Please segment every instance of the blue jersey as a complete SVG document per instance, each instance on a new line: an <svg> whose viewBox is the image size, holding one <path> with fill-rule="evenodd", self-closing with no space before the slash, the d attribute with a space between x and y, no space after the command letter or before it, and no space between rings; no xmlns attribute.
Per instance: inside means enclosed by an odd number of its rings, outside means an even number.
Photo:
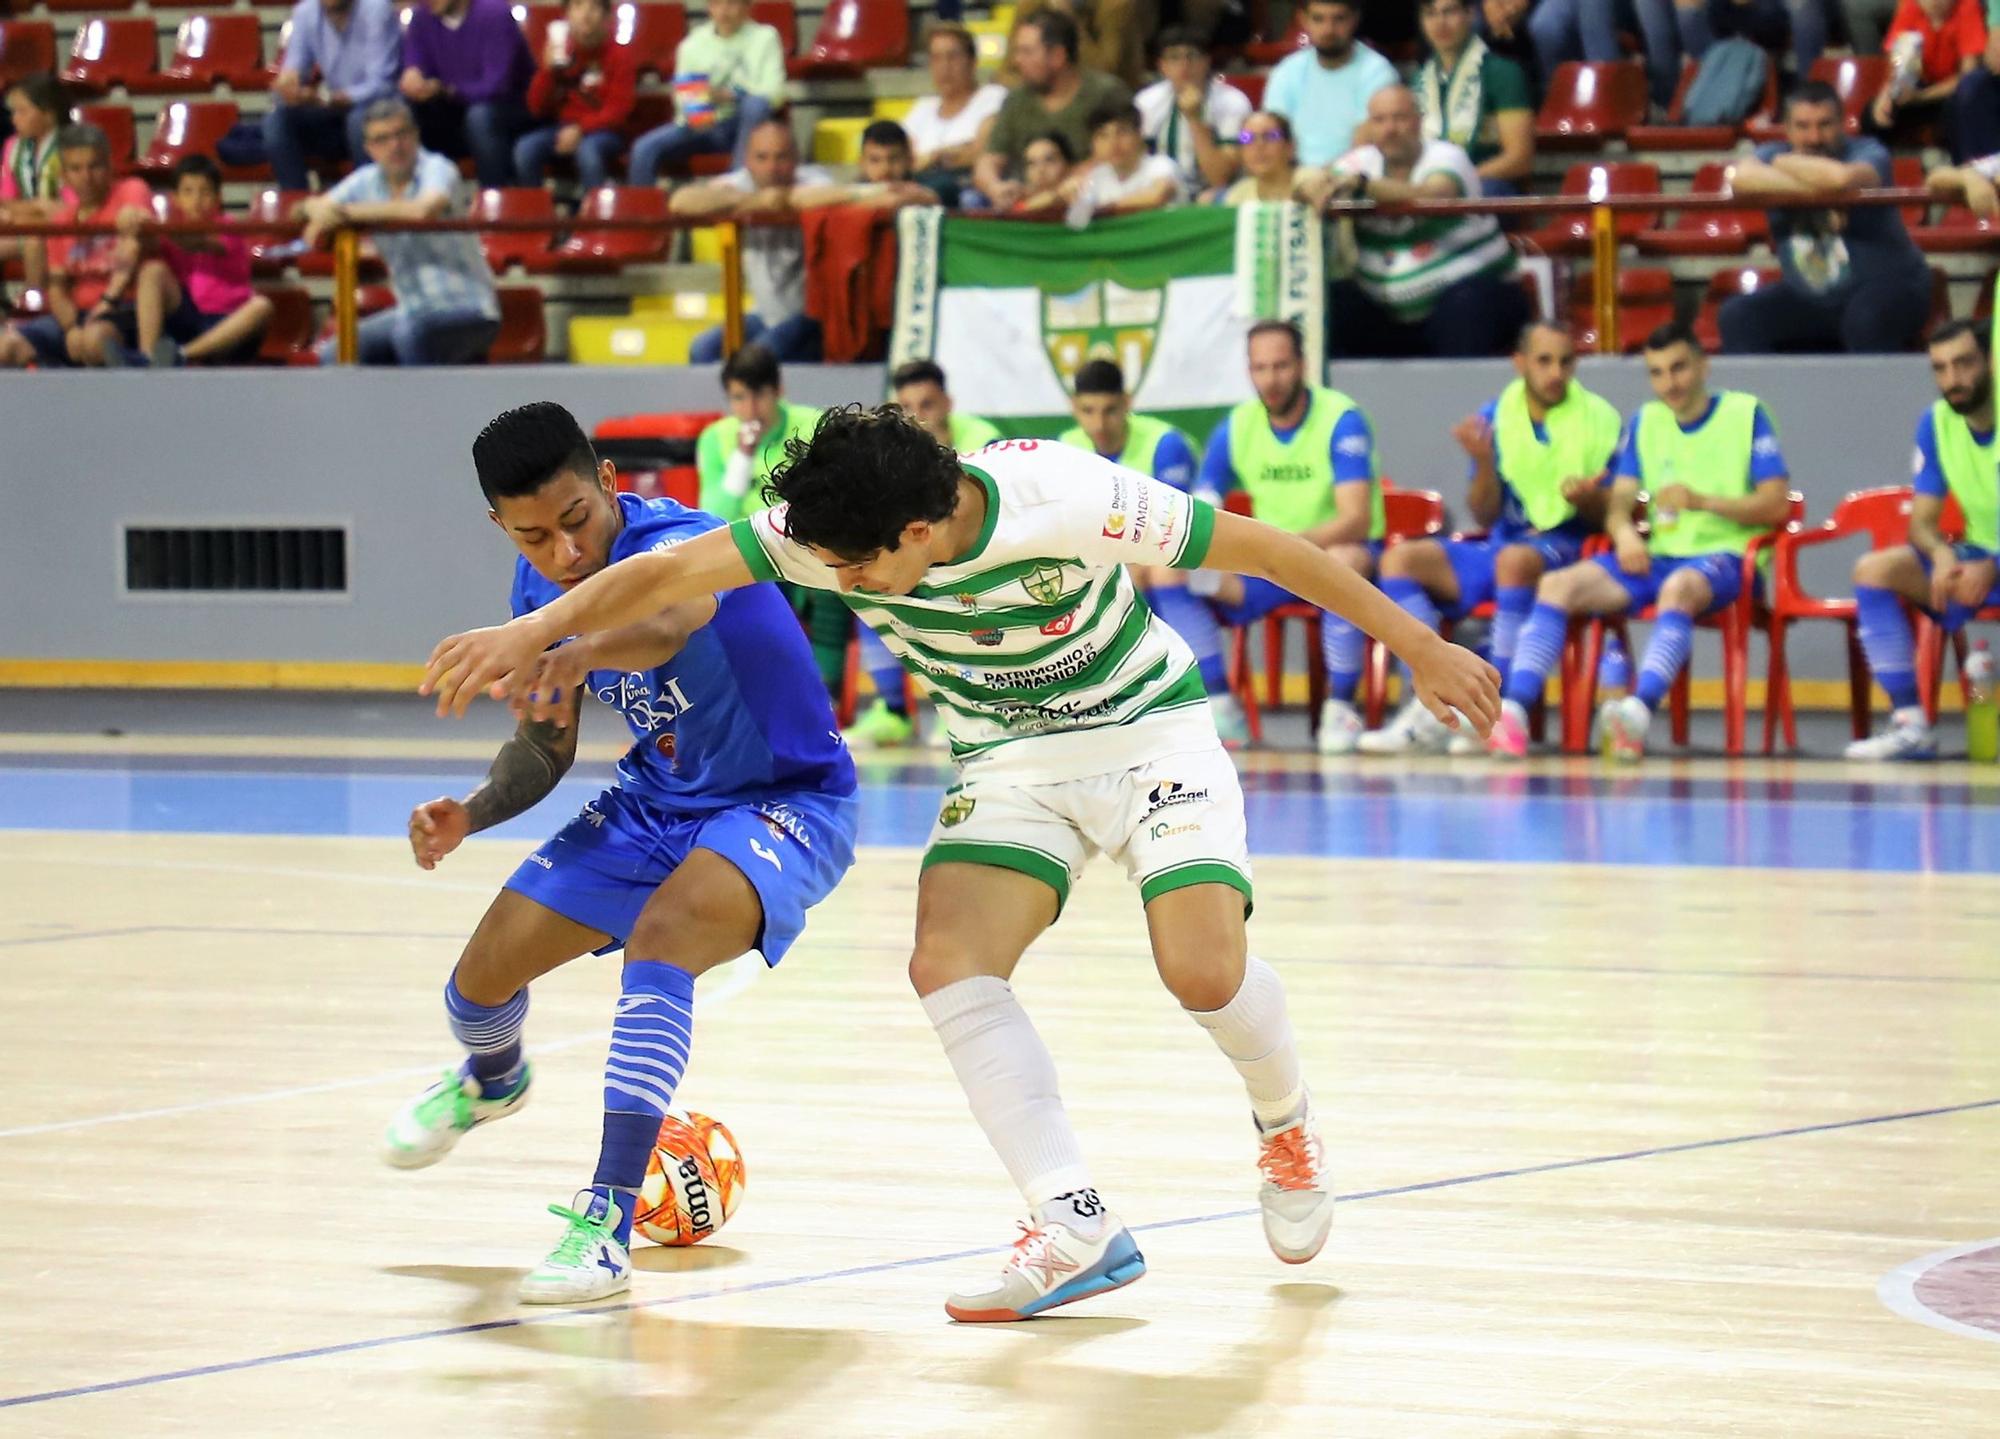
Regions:
<svg viewBox="0 0 2000 1439"><path fill-rule="evenodd" d="M1328 451L1333 483L1375 482L1372 430L1358 406L1342 416L1336 424ZM1226 414L1208 440L1195 492L1199 495L1222 495L1241 487L1230 460L1230 417ZM1272 434L1281 442L1289 442L1300 426L1284 428L1272 426Z"/></svg>
<svg viewBox="0 0 2000 1439"><path fill-rule="evenodd" d="M1780 449L1773 423L1761 402L1756 407L1753 423L1749 483L1752 488L1766 480L1788 478L1789 471ZM1639 452L1637 415L1627 422L1613 471L1617 478L1644 482ZM1715 413L1720 397L1715 396L1696 422L1679 426L1683 433L1692 433L1708 423Z"/></svg>
<svg viewBox="0 0 2000 1439"><path fill-rule="evenodd" d="M593 670L587 679L591 692L624 715L636 742L618 764L621 787L668 810L691 812L719 810L799 791L846 797L856 792L855 772L800 624L775 586L760 584L721 595L716 613L670 661L646 673ZM610 562L651 550L663 550L722 526L722 520L663 498L649 501L619 494L624 526L611 546ZM511 607L516 616L532 612L563 593L523 559L517 560Z"/></svg>
<svg viewBox="0 0 2000 1439"><path fill-rule="evenodd" d="M1494 463L1501 491L1501 510L1491 529L1491 538L1496 544L1509 545L1523 542L1539 533L1529 521L1518 496L1505 479L1497 433L1494 433L1498 402L1496 398L1484 404L1477 413L1492 435ZM1589 524L1574 516L1552 532L1561 537L1580 537L1591 532ZM1544 422L1531 420L1534 434L1544 444L1548 438ZM1599 484L1609 484L1610 474L1608 469ZM1477 466L1468 461L1469 475Z"/></svg>

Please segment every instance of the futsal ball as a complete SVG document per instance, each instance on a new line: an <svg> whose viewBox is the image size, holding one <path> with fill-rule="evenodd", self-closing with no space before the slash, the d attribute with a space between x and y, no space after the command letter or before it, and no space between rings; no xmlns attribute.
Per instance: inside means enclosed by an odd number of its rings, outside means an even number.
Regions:
<svg viewBox="0 0 2000 1439"><path fill-rule="evenodd" d="M673 1110L663 1119L647 1168L633 1229L647 1239L666 1246L694 1245L719 1230L740 1205L745 1189L745 1167L733 1137L724 1124L703 1114Z"/></svg>

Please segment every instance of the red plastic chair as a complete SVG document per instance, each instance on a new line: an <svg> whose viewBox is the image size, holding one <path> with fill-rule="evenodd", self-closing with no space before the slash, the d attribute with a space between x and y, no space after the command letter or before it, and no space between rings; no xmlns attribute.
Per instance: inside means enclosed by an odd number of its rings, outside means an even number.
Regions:
<svg viewBox="0 0 2000 1439"><path fill-rule="evenodd" d="M16 82L30 75L52 71L55 67L55 37L53 23L43 20L18 20L0 19L0 87L10 87Z"/></svg>
<svg viewBox="0 0 2000 1439"><path fill-rule="evenodd" d="M300 286L284 285L261 288L260 292L272 300L274 307L273 315L264 333L258 357L260 363L272 365L289 365L310 354L315 332L315 312L310 294Z"/></svg>
<svg viewBox="0 0 2000 1439"><path fill-rule="evenodd" d="M120 86L154 79L158 73L158 46L154 21L149 17L92 18L81 26L75 34L68 62L60 73L62 81L80 90L101 94Z"/></svg>
<svg viewBox="0 0 2000 1439"><path fill-rule="evenodd" d="M172 59L159 75L134 77L125 83L134 94L204 93L220 83L238 91L257 91L269 88L269 76L263 56L261 21L247 11L190 15L179 27Z"/></svg>
<svg viewBox="0 0 2000 1439"><path fill-rule="evenodd" d="M658 231L578 229L553 251L553 269L567 273L614 273L629 264L656 263L666 260L673 231L663 225ZM585 196L576 216L579 226L587 227L589 220L639 218L666 221L668 212L666 193L654 187L604 186Z"/></svg>
<svg viewBox="0 0 2000 1439"><path fill-rule="evenodd" d="M496 290L501 316L500 329L490 346L486 358L488 364L514 364L537 363L546 358L547 332L542 291L531 286L501 286Z"/></svg>
<svg viewBox="0 0 2000 1439"><path fill-rule="evenodd" d="M552 273L556 262L551 250L553 232L506 231L502 232L481 232L481 241L491 270L497 278L516 264L529 274ZM544 220L552 222L557 218L552 194L544 188L481 189L471 207L471 217L483 221L504 220Z"/></svg>
<svg viewBox="0 0 2000 1439"><path fill-rule="evenodd" d="M246 208L245 219L252 222L283 221L289 219L295 206L311 194L307 191L291 191L267 188L257 192ZM293 238L281 232L250 232L244 237L250 253L253 276L272 277L282 274L291 261L271 256L273 250L293 242Z"/></svg>
<svg viewBox="0 0 2000 1439"><path fill-rule="evenodd" d="M1618 318L1618 354L1634 354L1643 349L1645 339L1654 329L1675 319L1674 279L1670 270L1621 267L1616 280L1616 302ZM1570 325L1579 353L1603 353L1602 338L1597 329L1591 274L1585 273L1577 277L1577 287L1571 303Z"/></svg>
<svg viewBox="0 0 2000 1439"><path fill-rule="evenodd" d="M699 472L694 463L699 434L722 416L717 412L649 413L612 417L600 422L592 432L603 457L612 459L617 468L618 489L651 498L663 495L693 508L699 500ZM645 461L618 452L621 443L637 442L644 448Z"/></svg>
<svg viewBox="0 0 2000 1439"><path fill-rule="evenodd" d="M1626 134L1627 144L1635 150L1665 150L1680 151L1725 150L1735 147L1740 129L1734 124L1690 125L1685 120L1685 100L1698 72L1697 62L1689 59L1684 61L1680 78L1663 124L1634 124ZM1775 111L1778 95L1777 69L1767 63L1765 89L1755 109L1755 117L1767 120Z"/></svg>
<svg viewBox="0 0 2000 1439"><path fill-rule="evenodd" d="M754 0L749 9L749 19L771 26L779 32L783 54L789 57L796 53L798 48L798 28L796 12L790 0Z"/></svg>
<svg viewBox="0 0 2000 1439"><path fill-rule="evenodd" d="M1610 140L1623 138L1632 126L1643 123L1647 112L1647 85L1643 66L1638 60L1592 63L1566 62L1558 66L1548 85L1536 122L1537 144L1544 149L1596 149Z"/></svg>
<svg viewBox="0 0 2000 1439"><path fill-rule="evenodd" d="M1569 166L1559 193L1593 202L1611 196L1657 195L1662 192L1658 167L1648 162L1587 162ZM1589 212L1581 210L1556 216L1528 236L1529 242L1548 255L1589 254L1592 242L1592 220ZM1614 229L1621 242L1632 241L1651 220L1649 211L1625 210L1614 213Z"/></svg>
<svg viewBox="0 0 2000 1439"><path fill-rule="evenodd" d="M1853 597L1819 598L1808 593L1798 575L1799 553L1808 548L1865 534L1871 550L1889 549L1906 541L1913 491L1908 485L1853 492L1842 499L1828 519L1814 528L1788 528L1775 542L1768 624L1769 662L1762 751L1772 754L1775 732L1781 725L1788 749L1797 747L1796 719L1791 694L1787 641L1790 626L1805 620L1836 621L1845 627L1852 731L1856 740L1867 736L1871 703L1869 668L1859 641L1857 610Z"/></svg>
<svg viewBox="0 0 2000 1439"><path fill-rule="evenodd" d="M1778 282L1783 274L1777 267L1740 266L1721 271L1712 276L1693 326L1698 339L1709 353L1718 353L1721 348L1718 317L1721 303L1737 294L1748 294Z"/></svg>
<svg viewBox="0 0 2000 1439"><path fill-rule="evenodd" d="M675 55L688 30L686 7L678 3L629 3L617 5L613 20L613 44L632 49L637 69L671 79L675 68Z"/></svg>
<svg viewBox="0 0 2000 1439"><path fill-rule="evenodd" d="M1730 256L1747 254L1755 244L1769 243L1770 235L1764 210L1750 208L1739 210L1700 209L1678 212L1670 223L1642 229L1634 238L1634 244L1641 254L1671 256ZM1722 195L1728 193L1727 166L1719 161L1701 165L1694 177L1690 192L1695 195Z"/></svg>
<svg viewBox="0 0 2000 1439"><path fill-rule="evenodd" d="M813 39L804 54L788 61L788 73L796 78L857 78L870 69L903 68L909 61L910 30L907 0L829 0Z"/></svg>
<svg viewBox="0 0 2000 1439"><path fill-rule="evenodd" d="M1792 491L1786 523L1753 539L1744 554L1741 591L1735 604L1695 621L1698 628L1718 631L1723 641L1725 752L1732 757L1742 755L1747 727L1747 694L1750 636L1768 616L1758 596L1759 558L1785 531L1802 524L1805 514L1804 497ZM1587 753L1596 698L1597 677L1606 632L1617 633L1628 654L1633 653L1628 631L1629 623L1656 619L1656 606L1614 616L1578 616L1573 619L1564 663L1563 738L1566 753ZM1689 736L1691 662L1676 678L1669 695L1672 741L1683 748ZM1579 630L1584 638L1580 648L1574 644Z"/></svg>
<svg viewBox="0 0 2000 1439"><path fill-rule="evenodd" d="M176 102L167 105L160 113L153 136L138 166L143 171L168 171L186 154L201 153L214 158L219 144L240 119L238 107L231 101ZM269 180L270 167L266 164L253 167L222 166L225 180Z"/></svg>
<svg viewBox="0 0 2000 1439"><path fill-rule="evenodd" d="M1944 665L1945 633L1942 627L1926 613L1919 611L1916 617L1916 668L1921 702L1933 723L1938 712ZM1965 524L1962 511L1954 496L1946 496L1939 522L1939 532L1945 538L1955 540L1963 538ZM1960 681L1962 704L1970 706L1970 692L1963 674L1969 648L1962 628L1950 636ZM2000 604L1984 606L1970 617L1973 622L2000 622Z"/></svg>
<svg viewBox="0 0 2000 1439"><path fill-rule="evenodd" d="M75 112L79 121L96 126L105 134L109 143L113 172L119 175L127 175L135 170L136 129L131 109L125 104L100 103L78 106Z"/></svg>

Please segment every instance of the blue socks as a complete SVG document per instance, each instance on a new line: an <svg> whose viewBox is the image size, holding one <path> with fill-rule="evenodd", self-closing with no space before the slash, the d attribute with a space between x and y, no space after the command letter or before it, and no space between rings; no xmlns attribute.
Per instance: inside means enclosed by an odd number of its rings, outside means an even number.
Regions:
<svg viewBox="0 0 2000 1439"><path fill-rule="evenodd" d="M1146 596L1155 612L1188 643L1199 664L1205 690L1213 696L1229 692L1220 626L1215 611L1208 601L1192 594L1183 586L1163 586L1148 591Z"/></svg>
<svg viewBox="0 0 2000 1439"><path fill-rule="evenodd" d="M861 661L872 679L879 699L894 713L906 716L908 711L905 672L901 664L872 628L858 624Z"/></svg>
<svg viewBox="0 0 2000 1439"><path fill-rule="evenodd" d="M1491 635L1491 661L1500 672L1503 687L1509 677L1522 629L1534 604L1534 591L1532 587L1498 587L1495 598L1496 612Z"/></svg>
<svg viewBox="0 0 2000 1439"><path fill-rule="evenodd" d="M1379 588L1400 608L1434 632L1438 629L1442 615L1434 600L1420 583L1407 577L1389 577L1379 581ZM1414 689L1408 685L1406 674L1405 696L1414 695Z"/></svg>
<svg viewBox="0 0 2000 1439"><path fill-rule="evenodd" d="M483 1098L503 1097L518 1087L525 1073L521 1036L529 1003L528 988L523 987L501 1006L490 1007L474 1003L459 992L454 971L443 993L450 1030L469 1053L467 1070L479 1083Z"/></svg>
<svg viewBox="0 0 2000 1439"><path fill-rule="evenodd" d="M1566 611L1548 603L1536 602L1520 632L1518 645L1503 696L1527 709L1541 700L1548 673L1556 667L1567 637L1569 618Z"/></svg>
<svg viewBox="0 0 2000 1439"><path fill-rule="evenodd" d="M1365 636L1351 622L1329 611L1322 611L1322 659L1326 674L1329 697L1351 703L1358 691L1365 647Z"/></svg>
<svg viewBox="0 0 2000 1439"><path fill-rule="evenodd" d="M1892 591L1874 586L1857 586L1855 591L1860 639L1874 677L1890 698L1893 709L1914 708L1919 703L1914 661L1912 630L1901 599Z"/></svg>
<svg viewBox="0 0 2000 1439"><path fill-rule="evenodd" d="M1687 662L1691 650L1694 619L1683 611L1664 611L1659 614L1645 652L1635 691L1638 698L1650 709L1656 710Z"/></svg>
<svg viewBox="0 0 2000 1439"><path fill-rule="evenodd" d="M621 1242L629 1242L632 1214L659 1128L686 1067L691 1040L694 979L687 971L661 961L626 960L605 1073L603 1138L593 1188L617 1200L622 1216L618 1232Z"/></svg>

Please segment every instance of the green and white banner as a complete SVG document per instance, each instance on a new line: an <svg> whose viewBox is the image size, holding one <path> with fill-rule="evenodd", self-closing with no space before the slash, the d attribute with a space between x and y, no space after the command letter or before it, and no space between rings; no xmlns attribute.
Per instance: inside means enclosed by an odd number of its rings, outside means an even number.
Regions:
<svg viewBox="0 0 2000 1439"><path fill-rule="evenodd" d="M1294 204L1257 204L1234 208L1198 206L1099 220L1084 229L947 215L939 209L905 209L899 215L900 261L891 366L916 358L932 358L945 370L958 408L986 417L1008 435L1052 435L1071 423L1069 403L1074 374L1088 360L1107 357L1119 363L1138 410L1180 424L1200 439L1231 404L1249 396L1243 340L1250 323L1271 317L1294 320L1306 338L1310 376L1324 371L1324 229L1308 209Z"/></svg>

